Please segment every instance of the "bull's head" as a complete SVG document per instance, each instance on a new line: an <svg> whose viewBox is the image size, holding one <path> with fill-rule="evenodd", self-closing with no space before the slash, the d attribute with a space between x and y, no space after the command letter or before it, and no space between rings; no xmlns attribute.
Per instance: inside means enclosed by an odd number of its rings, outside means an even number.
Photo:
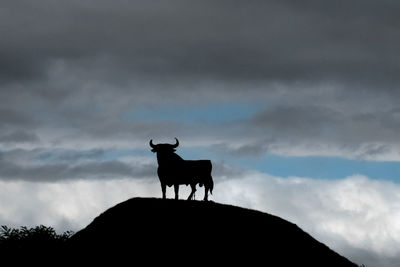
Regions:
<svg viewBox="0 0 400 267"><path fill-rule="evenodd" d="M175 138L176 142L175 144L153 144L152 140L150 140L149 144L152 149L151 151L155 153L158 152L172 152L176 151L175 148L177 148L179 146L179 142L177 138Z"/></svg>

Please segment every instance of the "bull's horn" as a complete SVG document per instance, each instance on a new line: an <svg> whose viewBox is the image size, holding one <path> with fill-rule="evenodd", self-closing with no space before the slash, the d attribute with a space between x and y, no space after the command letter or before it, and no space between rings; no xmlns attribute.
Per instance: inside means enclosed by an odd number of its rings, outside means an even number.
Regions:
<svg viewBox="0 0 400 267"><path fill-rule="evenodd" d="M150 147L154 149L155 147L155 146L152 141L152 138L149 143Z"/></svg>
<svg viewBox="0 0 400 267"><path fill-rule="evenodd" d="M173 144L173 148L177 148L179 146L179 142L177 138L175 136L176 143L174 146Z"/></svg>

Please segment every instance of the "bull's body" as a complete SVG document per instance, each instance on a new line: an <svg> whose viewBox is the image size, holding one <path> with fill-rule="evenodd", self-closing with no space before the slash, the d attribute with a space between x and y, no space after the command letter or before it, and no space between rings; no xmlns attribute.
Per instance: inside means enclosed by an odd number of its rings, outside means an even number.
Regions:
<svg viewBox="0 0 400 267"><path fill-rule="evenodd" d="M198 183L201 185L205 184L210 177L210 174L212 169L211 160L181 160L168 165L159 165L158 170L158 175L162 184L166 184L167 186L171 186L175 184L184 184L188 185L194 182Z"/></svg>
<svg viewBox="0 0 400 267"><path fill-rule="evenodd" d="M163 198L166 198L166 187L174 185L175 194L175 198L178 199L179 189L179 185L190 185L192 190L191 194L189 195L188 200L193 198L193 196L196 190L196 185L205 186L205 193L204 200L208 200L208 190L212 194L213 186L213 180L211 175L212 165L210 160L184 160L178 155L174 153L176 145L164 144L153 145L151 141L150 145L153 149L152 151L157 153L158 169L158 174L162 189ZM176 144L179 144L178 140Z"/></svg>

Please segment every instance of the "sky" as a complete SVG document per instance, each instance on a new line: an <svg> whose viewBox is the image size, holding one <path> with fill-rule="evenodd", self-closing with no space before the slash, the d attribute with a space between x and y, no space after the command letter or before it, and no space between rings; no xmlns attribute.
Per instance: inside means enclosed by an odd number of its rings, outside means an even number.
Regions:
<svg viewBox="0 0 400 267"><path fill-rule="evenodd" d="M161 1L91 0L49 1L5 0L0 3L0 167L0 225L16 226L45 224L61 231L82 229L107 208L132 197L161 197L161 191L157 175L157 161L149 146L150 138L156 143L174 143L176 136L181 143L176 152L186 159L212 159L215 187L211 200L268 212L293 222L319 240L354 262L368 266L397 266L400 259L400 63L400 33L399 2L390 0L284 1L222 1ZM180 198L185 198L190 191L183 187ZM195 198L203 199L201 189ZM169 187L168 197L174 194Z"/></svg>

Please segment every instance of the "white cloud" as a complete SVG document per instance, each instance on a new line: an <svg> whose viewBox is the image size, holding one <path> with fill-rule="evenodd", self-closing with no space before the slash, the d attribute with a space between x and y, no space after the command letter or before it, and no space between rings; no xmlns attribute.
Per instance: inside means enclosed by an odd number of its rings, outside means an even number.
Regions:
<svg viewBox="0 0 400 267"><path fill-rule="evenodd" d="M118 179L114 180L82 180L65 182L49 183L42 183L21 181L17 182L10 182L0 181L0 203L8 203L0 206L0 224L16 227L21 226L33 226L41 224L54 227L58 231L72 230L76 231L84 227L103 211L118 203L126 200L130 198L139 196L143 197L158 196L159 185L155 183L150 183L146 180L126 179Z"/></svg>
<svg viewBox="0 0 400 267"><path fill-rule="evenodd" d="M398 256L400 252L400 186L391 182L372 180L366 177L357 175L338 180L320 180L294 177L288 178L273 177L265 174L253 173L243 179L225 181L217 185L215 200L221 202L230 203L260 210L276 215L293 222L319 240L341 254L346 256L355 262L369 266L397 266L392 264L394 259L400 260Z"/></svg>
<svg viewBox="0 0 400 267"><path fill-rule="evenodd" d="M215 201L264 211L295 223L304 230L336 251L357 263L369 266L386 266L394 267L400 259L400 202L400 185L385 181L373 180L363 176L357 175L338 180L322 180L296 177L282 178L256 172L248 172L241 178L221 180L215 184L214 195L209 197ZM118 179L114 180L79 180L53 183L0 181L0 202L8 204L0 206L0 224L14 227L23 225L32 226L42 224L55 227L59 231L78 230L84 227L102 212L118 203L133 197L161 197L161 192L158 180L150 181L146 179ZM185 198L189 193L189 188L182 186L180 190L180 198ZM203 199L203 189L197 191L197 199ZM168 188L167 193L168 197L173 198L173 188Z"/></svg>

